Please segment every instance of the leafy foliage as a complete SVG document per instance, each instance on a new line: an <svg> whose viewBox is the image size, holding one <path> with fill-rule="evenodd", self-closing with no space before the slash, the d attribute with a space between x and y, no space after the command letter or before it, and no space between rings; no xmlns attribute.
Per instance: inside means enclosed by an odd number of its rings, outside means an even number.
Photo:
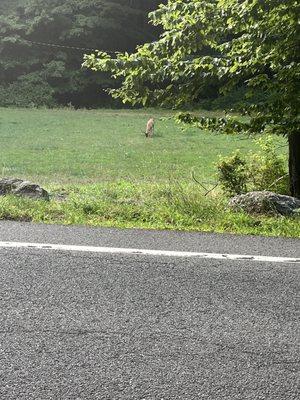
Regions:
<svg viewBox="0 0 300 400"><path fill-rule="evenodd" d="M116 51L133 50L136 45L155 38L157 30L147 24L147 13L159 4L159 0L145 0L141 1L131 0L65 0L1 0L0 11L0 88L2 95L0 100L2 105L30 105L32 99L20 98L24 81L32 81L33 77L43 83L37 86L37 91L43 93L46 87L51 87L49 93L51 101L44 95L34 99L35 103L50 105L55 103L66 104L70 102L77 106L94 106L111 101L103 90L113 83L107 74L94 74L90 71L81 69L82 58L85 51L91 48L105 49L109 51ZM43 46L31 42L55 44L66 47Z"/></svg>
<svg viewBox="0 0 300 400"><path fill-rule="evenodd" d="M117 78L123 78L122 87L110 91L114 97L121 98L124 102L150 104L170 104L180 106L199 98L202 88L206 89L207 81L211 82L216 79L222 84L222 90L226 91L243 84L247 85L249 98L258 88L267 94L266 99L257 106L249 106L246 111L250 114L256 131L265 131L284 134L295 129L295 121L299 107L299 99L297 95L299 72L297 35L298 31L297 17L298 5L295 0L288 0L284 2L277 0L217 0L193 1L169 0L167 5L161 5L159 9L151 14L151 20L154 25L161 25L164 31L159 40L140 46L134 54L120 53L117 58L112 58L106 53L100 52L86 56L84 65L96 70L107 71Z"/></svg>
<svg viewBox="0 0 300 400"><path fill-rule="evenodd" d="M248 173L250 190L266 190L273 191L280 194L289 194L289 177L287 171L287 166L286 157L279 155L276 151L276 146L274 142L273 137L268 135L268 136L257 139L257 142L261 149L260 153L250 153L248 164Z"/></svg>
<svg viewBox="0 0 300 400"><path fill-rule="evenodd" d="M7 86L6 88L0 87L0 104L4 106L10 106L12 105L20 107L37 107L41 105L45 106L50 107L54 106L54 89L50 86L48 82L43 79L39 74L33 72L26 75L20 77L14 82Z"/></svg>
<svg viewBox="0 0 300 400"><path fill-rule="evenodd" d="M218 170L218 179L222 187L226 194L230 196L238 195L247 192L246 186L247 178L246 166L246 162L239 152L236 151L233 155L227 157L223 157L219 162L217 166Z"/></svg>
<svg viewBox="0 0 300 400"><path fill-rule="evenodd" d="M198 100L207 90L207 86L217 82L223 94L242 86L247 86L248 105L245 101L243 112L249 116L249 121L236 127L249 133L276 133L290 137L297 135L296 144L300 147L299 111L300 107L299 86L300 65L299 60L299 2L295 0L208 0L169 0L166 5L161 5L158 10L151 14L151 20L154 25L162 27L164 31L159 40L138 47L136 53L130 55L126 53L120 54L115 58L101 52L86 56L84 65L94 70L107 71L114 77L123 81L121 87L110 91L112 96L133 104L140 103L144 105L157 104L177 106L184 106ZM300 170L294 167L300 161L290 145L292 151L290 155L291 193L300 198ZM224 130L230 121L219 120L206 122L208 129ZM264 96L258 103L250 100L257 91L263 92Z"/></svg>
<svg viewBox="0 0 300 400"><path fill-rule="evenodd" d="M231 156L225 157L221 157L217 165L218 175L218 179L225 193L230 196L245 193L251 191L256 191L267 190L282 194L288 194L289 186L289 179L286 168L286 158L276 153L276 146L272 137L268 135L257 139L257 143L260 147L260 152L251 153L246 157L241 155L239 151L234 152Z"/></svg>
<svg viewBox="0 0 300 400"><path fill-rule="evenodd" d="M198 117L188 112L180 112L176 117L176 121L180 123L185 123L192 124L197 127L204 130L208 130L218 132L229 134L234 134L243 132L247 126L248 131L252 128L248 123L242 122L236 117L228 116L222 117L216 118L218 117Z"/></svg>

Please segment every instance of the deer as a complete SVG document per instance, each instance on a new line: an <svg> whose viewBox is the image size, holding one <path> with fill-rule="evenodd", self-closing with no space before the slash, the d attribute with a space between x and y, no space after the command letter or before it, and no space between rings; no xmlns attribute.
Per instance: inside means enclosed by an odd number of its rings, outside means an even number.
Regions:
<svg viewBox="0 0 300 400"><path fill-rule="evenodd" d="M153 137L154 133L154 119L152 118L151 117L147 123L146 130L145 134L147 138L152 137Z"/></svg>

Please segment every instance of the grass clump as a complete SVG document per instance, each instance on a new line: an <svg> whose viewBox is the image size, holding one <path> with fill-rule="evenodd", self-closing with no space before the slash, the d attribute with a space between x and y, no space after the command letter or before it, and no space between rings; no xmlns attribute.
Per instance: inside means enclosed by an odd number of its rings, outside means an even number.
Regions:
<svg viewBox="0 0 300 400"><path fill-rule="evenodd" d="M290 217L251 216L243 213L234 213L227 208L225 199L217 193L211 194L206 197L200 192L198 187L192 184L161 184L120 181L118 182L87 185L82 186L54 187L50 188L52 195L49 202L39 200L37 201L11 196L0 197L0 219L6 219L61 224L80 224L93 226L131 228L163 229L250 234L272 236L300 237L300 216ZM57 196L60 192L64 192L65 200Z"/></svg>

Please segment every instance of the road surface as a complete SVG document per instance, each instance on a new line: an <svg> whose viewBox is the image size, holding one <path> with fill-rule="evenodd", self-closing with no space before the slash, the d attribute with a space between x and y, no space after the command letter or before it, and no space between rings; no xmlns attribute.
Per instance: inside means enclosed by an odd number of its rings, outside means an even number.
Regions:
<svg viewBox="0 0 300 400"><path fill-rule="evenodd" d="M0 222L0 378L0 399L25 399L75 399L165 400L178 399L241 400L254 399L299 399L299 295L300 239L277 239L206 234L66 227ZM161 250L161 254L125 252L85 251L86 246L123 249ZM266 256L265 260L216 258L218 254L228 255L232 254ZM23 244L42 243L67 246L60 250L29 247ZM192 256L194 252L210 254L207 258ZM82 246L78 251L67 249L69 245ZM295 262L286 262L283 258L293 258Z"/></svg>

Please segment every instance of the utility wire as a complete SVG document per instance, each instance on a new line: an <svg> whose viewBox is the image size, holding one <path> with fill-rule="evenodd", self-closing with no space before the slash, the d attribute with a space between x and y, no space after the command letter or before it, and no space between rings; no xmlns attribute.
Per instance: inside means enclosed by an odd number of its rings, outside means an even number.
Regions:
<svg viewBox="0 0 300 400"><path fill-rule="evenodd" d="M98 49L88 48L79 47L62 45L58 44L41 42L32 41L28 39L25 39L20 37L20 39L24 40L24 41L35 45L51 47L56 48L63 48L77 50L94 51L98 51ZM117 51L107 51L101 50L104 52L110 54L115 54L119 52ZM1 37L5 38L4 37L4 36L0 36Z"/></svg>

